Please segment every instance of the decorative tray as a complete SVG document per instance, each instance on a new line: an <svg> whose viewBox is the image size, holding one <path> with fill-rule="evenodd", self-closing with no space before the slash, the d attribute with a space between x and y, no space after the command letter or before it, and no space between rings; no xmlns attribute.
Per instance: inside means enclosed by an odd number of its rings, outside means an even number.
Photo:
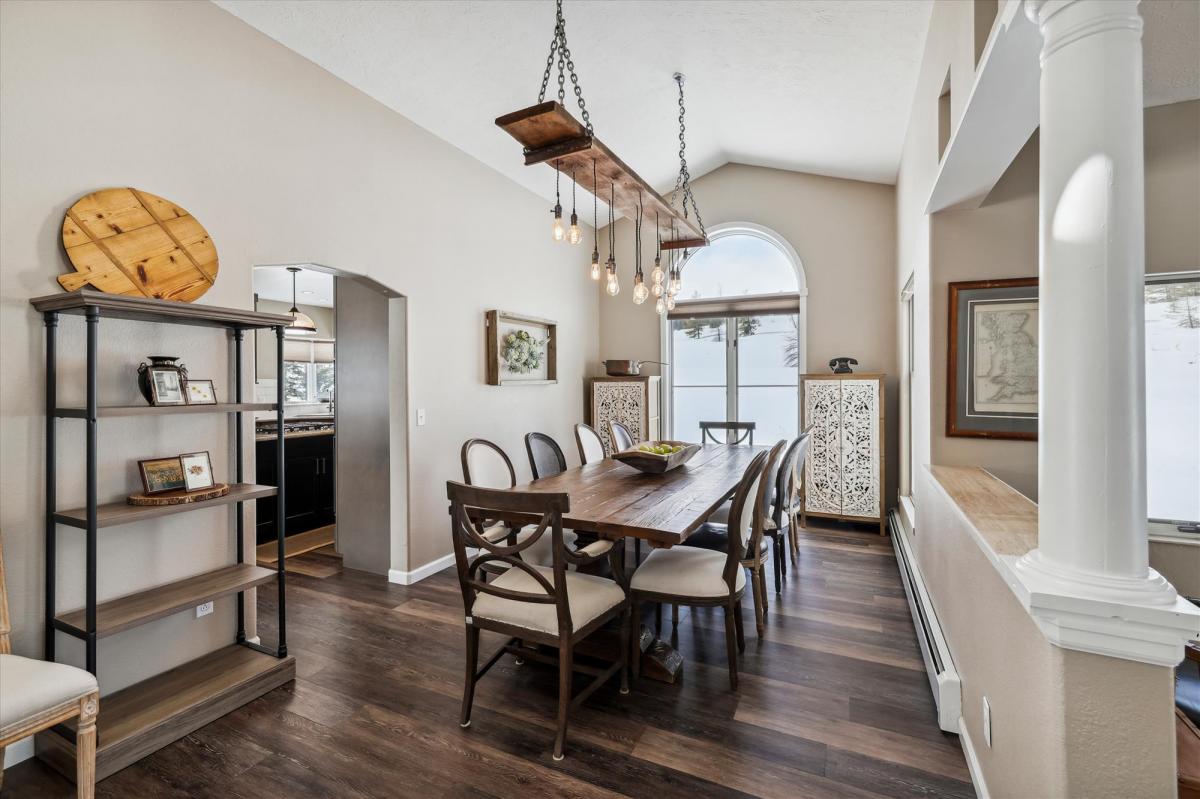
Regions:
<svg viewBox="0 0 1200 799"><path fill-rule="evenodd" d="M699 444L677 441L656 441L639 443L628 449L613 454L612 458L646 473L661 474L682 465L692 458L702 448ZM676 449L669 453L657 453L643 448L668 446Z"/></svg>

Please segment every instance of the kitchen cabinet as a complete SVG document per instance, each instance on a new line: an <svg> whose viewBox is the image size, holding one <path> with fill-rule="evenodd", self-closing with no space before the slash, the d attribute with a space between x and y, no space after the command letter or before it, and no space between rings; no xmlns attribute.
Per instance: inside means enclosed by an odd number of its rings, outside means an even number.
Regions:
<svg viewBox="0 0 1200 799"><path fill-rule="evenodd" d="M611 439L608 428L608 422L618 422L626 426L636 442L659 440L660 434L660 417L659 406L660 376L648 376L597 377L585 379L585 421L600 433L606 458L612 454Z"/></svg>
<svg viewBox="0 0 1200 799"><path fill-rule="evenodd" d="M287 489L285 496L285 537L335 523L335 434L300 434L288 436L285 440L284 466ZM256 445L257 467L256 480L275 480L277 438L257 440ZM274 539L275 501L271 499L259 501L257 505L256 537L259 544Z"/></svg>

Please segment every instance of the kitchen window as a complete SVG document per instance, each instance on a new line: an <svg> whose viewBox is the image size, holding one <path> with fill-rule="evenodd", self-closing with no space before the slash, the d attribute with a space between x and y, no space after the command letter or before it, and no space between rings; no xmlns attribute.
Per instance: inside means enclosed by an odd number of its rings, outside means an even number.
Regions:
<svg viewBox="0 0 1200 799"><path fill-rule="evenodd" d="M287 338L285 342L284 363L284 395L286 404L310 404L332 401L335 393L334 340L308 340Z"/></svg>
<svg viewBox="0 0 1200 799"><path fill-rule="evenodd" d="M1200 272L1147 275L1145 290L1147 499L1148 513L1156 533L1179 534L1190 529L1193 535L1200 520L1200 408Z"/></svg>

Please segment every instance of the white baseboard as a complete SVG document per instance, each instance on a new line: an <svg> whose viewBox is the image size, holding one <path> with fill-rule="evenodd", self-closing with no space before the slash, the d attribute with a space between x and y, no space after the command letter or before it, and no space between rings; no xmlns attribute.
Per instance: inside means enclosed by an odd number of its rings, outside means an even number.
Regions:
<svg viewBox="0 0 1200 799"><path fill-rule="evenodd" d="M34 738L31 736L8 745L5 750L2 767L6 769L34 756Z"/></svg>
<svg viewBox="0 0 1200 799"><path fill-rule="evenodd" d="M404 571L391 568L388 573L388 582L403 585L411 585L441 571L454 563L454 554L452 553L430 562L411 571Z"/></svg>
<svg viewBox="0 0 1200 799"><path fill-rule="evenodd" d="M977 795L981 799L990 799L990 795L985 782L974 746L964 720L961 716L958 721L959 736L971 779Z"/></svg>

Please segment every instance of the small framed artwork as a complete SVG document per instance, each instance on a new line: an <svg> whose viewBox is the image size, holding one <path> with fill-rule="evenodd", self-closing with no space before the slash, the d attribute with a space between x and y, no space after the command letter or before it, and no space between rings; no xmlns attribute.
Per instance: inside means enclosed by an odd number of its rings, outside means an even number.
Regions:
<svg viewBox="0 0 1200 799"><path fill-rule="evenodd" d="M192 405L208 405L217 404L214 384L212 380L197 380L189 379L185 381L185 392L187 404Z"/></svg>
<svg viewBox="0 0 1200 799"><path fill-rule="evenodd" d="M181 464L185 489L190 492L213 487L215 483L212 471L210 456L208 451L183 454L178 457Z"/></svg>
<svg viewBox="0 0 1200 799"><path fill-rule="evenodd" d="M1002 439L1036 440L1038 421L1038 278L1012 279L949 283L949 318L946 425L946 436Z"/></svg>
<svg viewBox="0 0 1200 799"><path fill-rule="evenodd" d="M154 405L184 405L187 401L185 396L183 383L178 369L158 369L151 367L149 371L149 381Z"/></svg>
<svg viewBox="0 0 1200 799"><path fill-rule="evenodd" d="M491 309L485 313L486 381L488 385L543 385L557 383L556 345L557 335L557 322Z"/></svg>
<svg viewBox="0 0 1200 799"><path fill-rule="evenodd" d="M180 457L172 457L149 459L138 461L139 470L145 494L149 495L180 490L185 488L183 469Z"/></svg>

